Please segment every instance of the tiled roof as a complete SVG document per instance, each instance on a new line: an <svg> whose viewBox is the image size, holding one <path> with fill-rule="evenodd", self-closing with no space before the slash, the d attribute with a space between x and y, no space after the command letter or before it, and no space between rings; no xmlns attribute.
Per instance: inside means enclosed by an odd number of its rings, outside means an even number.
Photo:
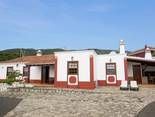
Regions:
<svg viewBox="0 0 155 117"><path fill-rule="evenodd" d="M48 55L36 56L26 56L17 58L12 60L6 61L4 61L0 62L1 63L13 63L22 62L27 64L31 64L29 65L34 64L54 64L55 62L55 57L52 53L52 55Z"/></svg>
<svg viewBox="0 0 155 117"><path fill-rule="evenodd" d="M132 55L130 56L137 54L138 53L145 52L145 48L147 48L145 47L141 49L139 49L128 54L128 55ZM147 46L151 51L155 51L155 47Z"/></svg>

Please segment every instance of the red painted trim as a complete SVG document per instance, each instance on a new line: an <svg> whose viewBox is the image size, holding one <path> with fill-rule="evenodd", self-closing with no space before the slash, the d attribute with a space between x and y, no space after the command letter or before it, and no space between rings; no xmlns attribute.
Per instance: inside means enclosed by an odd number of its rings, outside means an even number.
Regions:
<svg viewBox="0 0 155 117"><path fill-rule="evenodd" d="M90 57L90 81L93 85L94 81L94 59L92 54Z"/></svg>
<svg viewBox="0 0 155 117"><path fill-rule="evenodd" d="M131 55L132 56L140 57L144 58L145 56L145 51L141 51L143 52L139 52Z"/></svg>
<svg viewBox="0 0 155 117"><path fill-rule="evenodd" d="M107 85L106 80L98 80L97 83L98 81L98 86L106 86Z"/></svg>
<svg viewBox="0 0 155 117"><path fill-rule="evenodd" d="M121 80L117 80L117 86L120 86L121 84Z"/></svg>
<svg viewBox="0 0 155 117"><path fill-rule="evenodd" d="M116 80L116 84L107 84L107 86L120 86L121 84L121 80Z"/></svg>
<svg viewBox="0 0 155 117"><path fill-rule="evenodd" d="M78 88L81 89L95 89L96 87L96 82L92 81L94 82L79 82Z"/></svg>
<svg viewBox="0 0 155 117"><path fill-rule="evenodd" d="M26 83L29 83L29 78L27 77L28 78L24 77L23 78Z"/></svg>
<svg viewBox="0 0 155 117"><path fill-rule="evenodd" d="M92 89L96 88L96 82L94 80L94 59L93 55L90 55L90 82L79 82L79 88L86 89Z"/></svg>
<svg viewBox="0 0 155 117"><path fill-rule="evenodd" d="M67 82L65 81L58 81L54 83L54 87L59 88L67 88Z"/></svg>
<svg viewBox="0 0 155 117"><path fill-rule="evenodd" d="M124 59L124 70L125 80L128 80L128 63L127 59Z"/></svg>
<svg viewBox="0 0 155 117"><path fill-rule="evenodd" d="M72 83L76 83L76 77L74 76L70 76L69 78L69 82Z"/></svg>
<svg viewBox="0 0 155 117"><path fill-rule="evenodd" d="M67 85L67 88L76 88L74 89L78 88L78 85Z"/></svg>
<svg viewBox="0 0 155 117"><path fill-rule="evenodd" d="M68 86L67 83L67 81L57 81L55 85L56 88L72 88L85 89L93 89L97 86L95 86L95 82L79 82L78 88L76 85L76 87L71 85Z"/></svg>
<svg viewBox="0 0 155 117"><path fill-rule="evenodd" d="M98 86L120 86L121 84L121 80L117 80L116 83L117 84L108 84L107 85L106 80L98 80L97 83L98 81Z"/></svg>
<svg viewBox="0 0 155 117"><path fill-rule="evenodd" d="M57 74L58 64L57 66L58 59L59 58L55 57L55 61L54 70L54 86L57 87Z"/></svg>
<svg viewBox="0 0 155 117"><path fill-rule="evenodd" d="M32 80L30 79L29 83L36 83L41 84L41 80Z"/></svg>

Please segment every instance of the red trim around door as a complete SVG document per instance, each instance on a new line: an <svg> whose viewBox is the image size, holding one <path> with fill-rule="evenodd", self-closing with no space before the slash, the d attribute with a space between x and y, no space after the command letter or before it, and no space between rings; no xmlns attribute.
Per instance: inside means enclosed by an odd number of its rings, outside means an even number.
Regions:
<svg viewBox="0 0 155 117"><path fill-rule="evenodd" d="M60 85L57 85L57 70L58 66L57 65L58 59L59 58L55 57L55 61L54 70L54 86L56 87Z"/></svg>

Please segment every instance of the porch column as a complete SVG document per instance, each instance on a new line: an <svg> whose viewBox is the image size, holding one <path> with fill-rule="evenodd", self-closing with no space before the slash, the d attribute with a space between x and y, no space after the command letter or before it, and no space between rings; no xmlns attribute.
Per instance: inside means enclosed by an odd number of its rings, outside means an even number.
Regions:
<svg viewBox="0 0 155 117"><path fill-rule="evenodd" d="M28 65L27 68L28 66L28 76L27 83L30 83L30 67L32 66Z"/></svg>
<svg viewBox="0 0 155 117"><path fill-rule="evenodd" d="M125 80L128 81L128 62L126 58L124 60L124 72Z"/></svg>
<svg viewBox="0 0 155 117"><path fill-rule="evenodd" d="M54 72L54 85L56 88L58 84L57 83L57 72L58 66L57 64L58 60L58 59L55 55L55 59Z"/></svg>

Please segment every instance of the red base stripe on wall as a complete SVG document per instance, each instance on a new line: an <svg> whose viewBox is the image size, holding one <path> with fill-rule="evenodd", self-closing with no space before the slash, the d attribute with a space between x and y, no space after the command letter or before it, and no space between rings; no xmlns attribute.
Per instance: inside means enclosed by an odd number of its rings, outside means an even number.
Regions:
<svg viewBox="0 0 155 117"><path fill-rule="evenodd" d="M67 82L65 81L58 81L54 83L54 87L59 88L67 88Z"/></svg>
<svg viewBox="0 0 155 117"><path fill-rule="evenodd" d="M106 80L98 80L97 83L98 81L98 86L106 86L107 85Z"/></svg>
<svg viewBox="0 0 155 117"><path fill-rule="evenodd" d="M107 84L106 80L98 80L97 83L98 81L98 86L120 86L121 84L121 80L117 80L117 83L115 84Z"/></svg>
<svg viewBox="0 0 155 117"><path fill-rule="evenodd" d="M30 83L36 83L41 84L41 80L31 80L30 78Z"/></svg>
<svg viewBox="0 0 155 117"><path fill-rule="evenodd" d="M94 89L96 87L95 82L79 82L77 86L73 86L72 84L72 86L70 85L68 86L66 81L57 81L54 86L54 87L59 88L73 88L86 89Z"/></svg>
<svg viewBox="0 0 155 117"><path fill-rule="evenodd" d="M78 88L78 85L68 85L67 88Z"/></svg>
<svg viewBox="0 0 155 117"><path fill-rule="evenodd" d="M121 80L117 80L117 86L120 86L121 84Z"/></svg>
<svg viewBox="0 0 155 117"><path fill-rule="evenodd" d="M29 79L28 78L24 78L24 81L27 83L29 83Z"/></svg>
<svg viewBox="0 0 155 117"><path fill-rule="evenodd" d="M79 84L78 88L83 89L94 89L96 86L96 82L79 82Z"/></svg>

